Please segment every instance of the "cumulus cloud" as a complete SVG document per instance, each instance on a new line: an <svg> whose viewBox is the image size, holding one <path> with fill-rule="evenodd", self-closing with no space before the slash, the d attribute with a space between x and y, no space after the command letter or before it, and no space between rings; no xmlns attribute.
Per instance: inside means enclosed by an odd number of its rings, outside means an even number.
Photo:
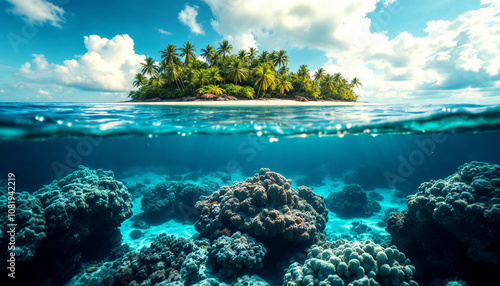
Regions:
<svg viewBox="0 0 500 286"><path fill-rule="evenodd" d="M274 50L291 47L300 48L306 47L323 51L328 58L325 68L329 73L340 72L348 78L360 77L364 87L356 91L366 100L379 100L423 97L428 95L456 98L464 95L463 90L478 92L483 91L485 95L500 83L499 71L500 67L500 6L497 0L482 0L482 8L464 13L451 21L439 20L428 22L424 37L416 37L409 33L404 32L391 39L382 32L372 32L375 23L367 15L380 4L387 6L395 1L389 0L354 0L350 1L334 0L311 0L306 2L298 0L257 1L204 0L211 8L214 18L211 23L214 30L227 39L231 40L237 49L255 45ZM397 13L397 10L386 9L384 13Z"/></svg>
<svg viewBox="0 0 500 286"><path fill-rule="evenodd" d="M6 10L7 11L19 16L27 22L31 24L43 24L47 22L51 25L60 28L62 23L65 21L64 16L65 12L64 9L45 0L6 0L14 6Z"/></svg>
<svg viewBox="0 0 500 286"><path fill-rule="evenodd" d="M104 38L94 35L84 37L84 43L87 50L85 54L74 59L65 60L62 65L49 63L43 54L33 54L33 60L22 65L19 71L21 75L28 79L38 82L59 84L65 86L75 87L85 90L93 90L107 92L129 91L133 88L132 85L133 78L140 69L140 63L144 61L145 56L136 54L134 50L134 41L127 35L118 35L110 39Z"/></svg>
<svg viewBox="0 0 500 286"><path fill-rule="evenodd" d="M299 48L306 47L312 47L323 50L341 49L351 45L351 38L358 30L369 31L370 20L363 16L375 9L377 0L360 0L348 1L336 0L332 1L320 0L303 1L299 0L281 0L271 1L257 0L253 1L235 0L204 0L210 7L215 18L211 22L212 27L220 34L227 38L231 37L236 43L254 45L257 39L259 44L273 49L278 49L290 46ZM247 48L247 46L234 44L239 48Z"/></svg>
<svg viewBox="0 0 500 286"><path fill-rule="evenodd" d="M42 98L53 99L53 97L51 93L45 90L41 89L39 89L36 95L36 98Z"/></svg>
<svg viewBox="0 0 500 286"><path fill-rule="evenodd" d="M168 31L164 30L160 28L156 30L161 34L166 35L171 35L172 33Z"/></svg>
<svg viewBox="0 0 500 286"><path fill-rule="evenodd" d="M198 22L197 24L196 18L198 14L198 6L196 6L196 5L192 7L186 4L184 9L178 14L178 18L181 22L182 23L190 28L191 32L198 34L204 35L204 31L202 27Z"/></svg>

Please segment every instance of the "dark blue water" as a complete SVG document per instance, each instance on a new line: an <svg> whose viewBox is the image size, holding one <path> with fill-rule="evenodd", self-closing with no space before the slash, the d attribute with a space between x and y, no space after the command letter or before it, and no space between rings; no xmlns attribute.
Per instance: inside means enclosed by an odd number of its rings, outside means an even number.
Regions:
<svg viewBox="0 0 500 286"><path fill-rule="evenodd" d="M359 105L332 107L218 107L191 107L115 105L35 104L3 104L0 108L1 172L13 171L26 180L21 181L23 189L32 190L55 179L59 179L76 169L78 165L112 170L119 175L137 167L152 168L181 168L206 172L221 171L229 173L242 172L248 177L264 166L286 175L329 176L344 178L368 188L396 187L410 192L423 181L441 178L451 173L461 164L475 160L500 163L499 141L500 119L500 106L450 105L444 106L424 105ZM384 176L387 172L398 175L401 179L387 181Z"/></svg>
<svg viewBox="0 0 500 286"><path fill-rule="evenodd" d="M13 104L0 104L0 177L6 181L9 173L15 174L17 191L33 193L54 180L59 180L76 171L80 165L93 169L113 170L116 179L126 182L129 187L139 183L152 186L165 176L182 181L198 181L210 176L219 178L223 174L228 175L227 186L234 181L252 177L262 168L268 168L294 181L293 187L306 185L326 198L332 192L339 191L344 184L359 184L366 192L377 191L393 197L390 204L400 211L406 208L405 197L416 193L420 183L445 178L455 173L460 166L473 161L500 164L500 106L450 105L358 105L329 107L204 107L110 104ZM343 225L352 223L331 213L326 229L326 238L332 240L341 236ZM383 205L381 213L365 220L370 227L379 224L379 231L368 238L386 237L390 246L390 236L379 222L387 205ZM470 275L463 277L457 272L437 277L443 284L456 278L468 279L472 286L480 280ZM63 284L89 264L82 264L61 280L44 277L55 284ZM414 279L422 285L430 282L432 277L421 273ZM35 270L39 261L18 265ZM129 242L128 231L122 228L123 244ZM186 232L194 231L192 223L186 225ZM486 270L499 264L481 264ZM271 285L280 279L265 277ZM88 263L84 254L81 263ZM70 285L81 285L73 281Z"/></svg>
<svg viewBox="0 0 500 286"><path fill-rule="evenodd" d="M167 135L150 138L146 136L115 138L85 137L74 139L58 139L46 141L6 142L0 143L2 161L0 170L4 173L15 172L19 179L18 188L34 191L41 186L62 177L75 170L80 164L95 169L104 169L113 170L117 176L126 175L134 168L155 169L183 169L196 170L206 173L218 171L233 173L241 172L247 177L251 176L262 167L267 167L290 178L301 176L307 176L321 180L326 176L344 178L350 183L356 183L368 190L376 188L393 188L412 193L421 182L445 177L455 171L461 164L472 161L483 161L493 163L500 163L500 154L499 150L500 134L496 133L442 133L436 141L433 134L409 135L384 135L373 137L368 135L337 137L278 138L277 142L269 142L271 138L253 135L232 136L228 135L217 135L187 136ZM396 174L401 179L388 181L384 174Z"/></svg>

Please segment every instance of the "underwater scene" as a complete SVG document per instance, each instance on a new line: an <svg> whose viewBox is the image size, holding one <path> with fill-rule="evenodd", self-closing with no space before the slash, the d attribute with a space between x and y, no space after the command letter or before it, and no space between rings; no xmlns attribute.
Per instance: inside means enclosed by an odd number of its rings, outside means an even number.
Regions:
<svg viewBox="0 0 500 286"><path fill-rule="evenodd" d="M430 286L500 285L500 105L425 105L357 104L338 106L271 106L249 107L51 103L43 104L1 103L0 108L0 221L1 285L235 285Z"/></svg>

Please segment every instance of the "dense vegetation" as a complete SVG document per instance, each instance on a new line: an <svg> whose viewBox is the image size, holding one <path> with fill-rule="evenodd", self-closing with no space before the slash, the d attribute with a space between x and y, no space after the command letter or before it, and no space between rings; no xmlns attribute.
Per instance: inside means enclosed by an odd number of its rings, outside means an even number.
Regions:
<svg viewBox="0 0 500 286"><path fill-rule="evenodd" d="M187 41L181 49L169 43L161 52L161 61L157 62L149 56L141 65L142 71L136 75L133 84L139 90L130 92L129 96L134 100L144 100L156 98L163 99L169 99L200 95L207 93L218 95L226 94L241 98L252 99L266 97L294 98L300 96L318 99L356 101L358 96L353 92L353 88L361 86L359 78L353 78L350 82L339 73L333 75L326 73L323 68L318 68L312 77L306 65L301 65L297 73L291 72L287 66L289 59L287 53L283 50L270 52L266 51L259 52L253 48L232 53L233 48L227 40L222 40L217 49L209 44L201 50L201 56L205 61L197 59L195 46Z"/></svg>

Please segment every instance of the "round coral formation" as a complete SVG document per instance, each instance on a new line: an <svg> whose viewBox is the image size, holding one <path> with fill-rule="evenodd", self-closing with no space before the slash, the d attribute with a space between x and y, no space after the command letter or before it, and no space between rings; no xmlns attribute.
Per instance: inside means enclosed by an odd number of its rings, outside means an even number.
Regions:
<svg viewBox="0 0 500 286"><path fill-rule="evenodd" d="M19 283L33 284L33 279L38 282L46 280L50 284L61 284L82 261L99 258L110 253L111 248L119 246L121 236L118 227L123 221L132 215L131 207L132 203L131 196L126 187L120 182L115 180L113 172L101 170L93 171L81 165L77 170L58 181L54 181L32 194L24 193L17 193L16 198L17 209L16 220L18 224L16 252L19 256L18 263L26 263L18 266L26 273L18 278ZM30 270L36 270L36 275L31 275Z"/></svg>
<svg viewBox="0 0 500 286"><path fill-rule="evenodd" d="M393 243L408 253L424 262L424 275L429 281L434 276L445 278L448 274L461 273L468 279L478 279L477 273L500 268L500 246L497 241L500 236L500 166L477 162L471 162L460 167L456 173L445 179L422 183L415 195L407 196L408 208L401 213L393 213L388 220L388 231L393 239ZM485 281L491 281L490 285L500 283L500 279L489 275Z"/></svg>
<svg viewBox="0 0 500 286"><path fill-rule="evenodd" d="M258 242L247 234L241 234L240 232L236 232L230 237L222 236L214 242L211 248L210 254L213 259L220 268L218 273L222 276L232 276L246 269L261 269L263 265L263 259L267 252L267 250L263 244Z"/></svg>
<svg viewBox="0 0 500 286"><path fill-rule="evenodd" d="M381 206L372 196L368 196L366 192L358 185L354 184L344 185L343 190L329 195L326 200L326 204L330 210L338 215L338 216L347 218L362 217L369 217L381 210Z"/></svg>
<svg viewBox="0 0 500 286"><path fill-rule="evenodd" d="M98 170L92 170L83 166L79 166L78 170L58 181L54 181L34 193L34 196L40 200L44 208L47 224L49 230L59 230L72 228L76 230L76 227L94 229L99 227L104 224L113 228L118 226L126 219L132 215L131 206L131 196L124 184L116 180L112 171Z"/></svg>
<svg viewBox="0 0 500 286"><path fill-rule="evenodd" d="M314 246L308 254L308 259L302 264L296 262L290 265L284 277L284 285L296 285L351 286L359 285L368 286L390 286L394 285L419 286L413 279L413 275L415 268L402 252L398 251L396 247L389 247L385 248L371 241L351 242L344 240L338 240L329 244L329 242Z"/></svg>
<svg viewBox="0 0 500 286"><path fill-rule="evenodd" d="M281 175L266 169L261 169L259 173L243 182L235 182L230 186L224 186L211 195L196 203L196 209L201 213L195 225L197 231L203 236L215 239L224 233L229 234L239 231L249 234L257 238L261 237L270 238L277 242L283 240L291 242L298 241L313 241L324 229L329 216L321 196L315 194L308 188L303 187L296 191L290 186L292 182Z"/></svg>

